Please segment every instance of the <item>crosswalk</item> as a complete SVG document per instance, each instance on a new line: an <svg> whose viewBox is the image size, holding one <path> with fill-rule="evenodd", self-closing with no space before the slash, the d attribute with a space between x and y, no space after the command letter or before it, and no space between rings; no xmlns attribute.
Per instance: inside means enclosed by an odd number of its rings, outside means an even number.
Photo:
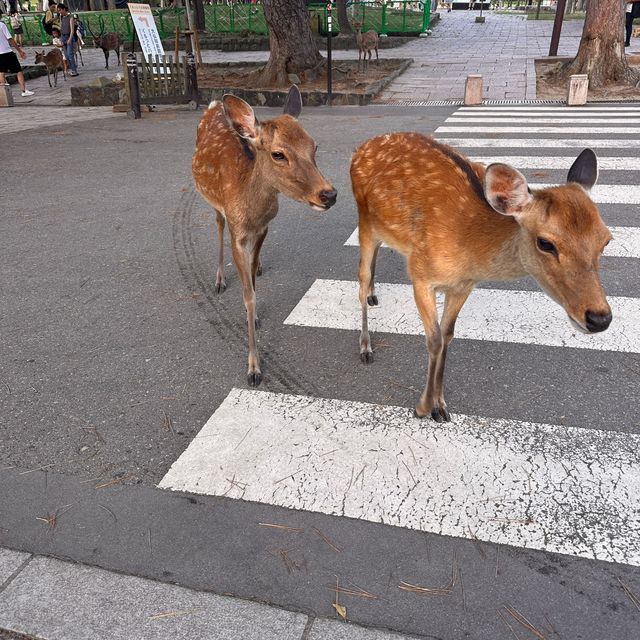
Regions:
<svg viewBox="0 0 640 640"><path fill-rule="evenodd" d="M166 489L225 496L299 510L312 511L448 535L640 566L640 435L633 433L637 420L621 425L584 424L579 427L528 422L509 415L499 419L458 413L448 425L413 418L412 408L385 405L372 398L370 403L234 388L158 485ZM615 238L605 254L605 266L615 264L617 273L640 258L640 228L628 224L640 211L640 123L635 106L601 106L584 108L500 106L458 109L434 134L437 139L457 147L478 163L507 162L523 171L534 188L561 182L581 147L595 148L599 156L600 183L592 192ZM478 345L512 344L555 352L565 349L586 356L600 351L617 358L640 353L640 301L632 286L629 295L609 295L614 320L608 332L586 337L571 327L563 310L546 296L522 283L522 289L496 289L486 285L474 291L461 314L456 329L456 340L474 340ZM314 281L283 321L285 327L305 327L323 341L334 331L352 332L355 351L360 322L356 273L351 280L320 278ZM379 334L415 336L424 333L409 284L381 282L376 285L381 305L370 309L370 329ZM358 241L356 228L339 251L355 252Z"/></svg>

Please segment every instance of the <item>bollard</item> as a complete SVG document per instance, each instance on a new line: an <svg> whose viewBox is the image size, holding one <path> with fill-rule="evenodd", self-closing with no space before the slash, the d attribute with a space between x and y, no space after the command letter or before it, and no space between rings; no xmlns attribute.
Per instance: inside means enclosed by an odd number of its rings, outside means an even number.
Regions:
<svg viewBox="0 0 640 640"><path fill-rule="evenodd" d="M468 75L465 84L464 105L481 105L483 100L483 86L482 75Z"/></svg>
<svg viewBox="0 0 640 640"><path fill-rule="evenodd" d="M0 86L0 107L10 107L14 106L13 98L11 90L10 85Z"/></svg>
<svg viewBox="0 0 640 640"><path fill-rule="evenodd" d="M141 119L140 96L140 91L136 55L133 53L129 53L126 60L127 80L129 88L129 94L131 102L131 108L127 115L134 119Z"/></svg>
<svg viewBox="0 0 640 640"><path fill-rule="evenodd" d="M576 74L570 76L567 97L567 106L578 106L586 104L588 93L588 74Z"/></svg>
<svg viewBox="0 0 640 640"><path fill-rule="evenodd" d="M189 104L192 109L197 109L199 105L199 91L197 77L197 72L195 58L193 53L187 53L187 66L190 88L191 99Z"/></svg>

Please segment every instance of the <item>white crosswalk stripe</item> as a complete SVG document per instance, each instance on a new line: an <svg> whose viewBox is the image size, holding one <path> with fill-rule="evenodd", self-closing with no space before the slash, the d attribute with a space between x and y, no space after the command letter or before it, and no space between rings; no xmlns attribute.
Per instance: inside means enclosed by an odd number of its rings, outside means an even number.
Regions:
<svg viewBox="0 0 640 640"><path fill-rule="evenodd" d="M640 490L640 436L497 419L457 416L447 425L428 424L413 417L406 408L234 389L159 484L162 488L233 497L285 507L363 519L447 535L484 540L640 566L639 514L635 500ZM584 517L584 513L597 514L606 505L607 521Z"/></svg>
<svg viewBox="0 0 640 640"><path fill-rule="evenodd" d="M540 292L485 289L475 289L464 306L456 324L456 339L468 339L613 351L640 353L640 305L636 298L608 297L615 320L606 332L594 335L583 335L571 327L561 307ZM357 281L316 280L299 303L285 320L285 324L356 331L360 329L360 312ZM412 335L424 335L424 328L415 305L411 285L379 283L375 287L381 305L369 309L369 327L374 331Z"/></svg>
<svg viewBox="0 0 640 640"><path fill-rule="evenodd" d="M576 155L570 156L506 155L485 156L471 155L470 160L488 165L494 163L507 163L521 170L528 169L559 169L568 171L575 160ZM616 157L598 156L598 168L600 172L607 171L640 171L640 157Z"/></svg>
<svg viewBox="0 0 640 640"><path fill-rule="evenodd" d="M457 414L445 425L414 418L409 408L234 388L159 484L160 488L231 497L294 509L343 516L436 533L640 566L640 514L636 502L640 491L640 435L632 434L635 424L594 425L577 422L582 428L526 422L507 416L499 419ZM591 192L607 219L607 204L640 205L640 187L623 174L640 168L640 124L635 107L496 106L460 108L436 134L440 141L463 149L500 149L470 156L481 163L507 162L521 169L568 170L580 148L616 149L617 155L599 157L599 167L608 177ZM519 344L521 349L573 349L580 357L603 352L616 359L640 352L640 301L637 297L609 296L614 318L607 332L586 336L574 330L562 308L539 291L476 288L462 310L456 326L456 340L475 340L480 350L490 343ZM336 331L351 331L356 355L361 320L355 267L350 280L316 279L284 320L285 326L310 327L321 341ZM376 332L416 336L424 333L409 284L375 283L380 305L368 309L375 349ZM640 259L640 226L622 226L626 219L610 226L614 239L604 252L609 257ZM567 133L590 134L583 139L558 137ZM344 245L358 245L357 228ZM449 137L440 133L470 133L472 138ZM500 137L515 132L528 133L528 138ZM545 155L548 149L566 149L561 155ZM512 127L525 117L529 126ZM546 184L532 183L531 188L543 188Z"/></svg>

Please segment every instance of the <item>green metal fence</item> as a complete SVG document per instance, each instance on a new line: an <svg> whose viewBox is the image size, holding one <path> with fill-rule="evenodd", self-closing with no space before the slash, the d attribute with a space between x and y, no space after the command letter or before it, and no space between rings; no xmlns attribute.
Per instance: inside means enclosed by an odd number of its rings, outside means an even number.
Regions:
<svg viewBox="0 0 640 640"><path fill-rule="evenodd" d="M362 0L349 3L348 12L351 22L357 21L362 23L363 31L374 30L381 34L415 34L425 32L429 28L430 12L430 1L420 2L405 0L382 2L375 0ZM261 34L268 34L262 4L216 4L205 6L205 31L211 33L236 33L249 32ZM97 34L104 32L118 32L124 42L130 42L133 37L133 25L128 10L114 10L95 12L81 12L77 14L87 27L87 35L90 39L89 30ZM152 10L162 40L174 37L176 28L186 29L186 17L184 8L169 8ZM50 37L46 34L42 25L42 13L23 14L24 43L34 45L50 42ZM327 7L325 2L317 5L309 5L309 12L320 17L322 31L327 32ZM339 32L337 15L333 16L334 31ZM4 21L9 26L8 18Z"/></svg>

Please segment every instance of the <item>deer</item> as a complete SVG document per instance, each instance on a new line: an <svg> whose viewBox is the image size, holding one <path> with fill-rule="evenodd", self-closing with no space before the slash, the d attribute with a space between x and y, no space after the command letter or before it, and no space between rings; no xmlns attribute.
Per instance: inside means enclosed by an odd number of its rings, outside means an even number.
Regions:
<svg viewBox="0 0 640 640"><path fill-rule="evenodd" d="M600 256L612 237L589 194L598 174L596 154L588 148L581 152L569 170L565 185L531 191L524 175L508 164L496 163L485 166L471 161L453 148L417 133L393 133L371 139L355 150L350 169L353 190L358 209L360 254L359 269L359 298L362 314L362 327L359 340L361 361L366 364L374 362L366 309L379 303L374 284L376 258L382 242L404 255L416 303L425 331L428 356L427 381L414 410L419 419L429 415L438 423L452 420L444 398L443 381L447 349L452 339L458 314L475 286L482 281L510 280L531 274L546 294L564 308L572 325L580 331L591 334L607 330L613 317L598 274ZM436 291L445 293L444 311L439 322L436 307Z"/></svg>
<svg viewBox="0 0 640 640"><path fill-rule="evenodd" d="M109 70L109 50L115 50L117 57L117 64L120 65L120 58L119 51L120 53L121 40L119 34L115 32L102 33L96 36L87 24L87 27L93 38L95 48L102 48L105 58L105 68Z"/></svg>
<svg viewBox="0 0 640 640"><path fill-rule="evenodd" d="M63 55L60 49L56 48L50 49L45 55L45 50L35 52L35 64L43 63L46 67L49 85L51 87L57 87L58 70L62 70L64 79L66 82L66 73ZM54 84L51 83L51 75L53 75Z"/></svg>
<svg viewBox="0 0 640 640"><path fill-rule="evenodd" d="M256 331L260 325L256 310L256 277L261 270L259 255L268 231L268 226L278 213L278 193L309 205L315 210L324 212L336 203L337 192L317 168L315 158L317 146L312 138L297 121L302 109L302 99L298 86L292 85L285 100L283 114L271 120L259 122L251 106L239 97L229 94L210 104L198 126L192 171L196 189L215 210L218 236L218 264L214 289L219 294L226 290L224 267L224 228L228 225L233 259L241 282L247 320L249 346L247 380L249 387L261 385L262 375L256 341Z"/></svg>
<svg viewBox="0 0 640 640"><path fill-rule="evenodd" d="M376 56L376 64L379 64L378 48L379 42L379 35L374 31L368 31L363 34L361 30L362 24L355 21L354 26L357 46L359 50L358 55L358 70L360 70L360 61L362 56L362 67L364 72L367 68L372 56L371 50L375 50ZM367 58L367 52L368 54L368 61Z"/></svg>

